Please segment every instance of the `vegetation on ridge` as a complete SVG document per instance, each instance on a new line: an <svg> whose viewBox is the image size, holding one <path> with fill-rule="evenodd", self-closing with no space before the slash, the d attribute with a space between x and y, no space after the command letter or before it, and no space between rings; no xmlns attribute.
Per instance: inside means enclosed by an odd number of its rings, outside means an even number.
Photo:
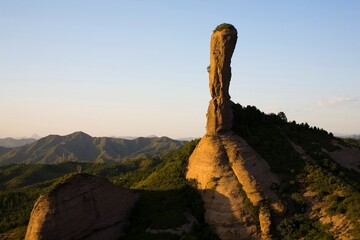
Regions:
<svg viewBox="0 0 360 240"><path fill-rule="evenodd" d="M360 174L356 172L342 167L331 159L327 153L339 149L338 145L348 145L341 139L335 138L332 134L316 127L311 127L306 123L298 124L294 121L288 122L285 113L273 114L266 114L252 106L243 107L239 104L233 104L235 123L233 130L247 141L269 164L272 171L280 177L281 185L273 184L273 189L288 206L287 217L278 223L274 232L280 239L333 239L333 235L329 232L332 226L322 224L319 220L322 215L317 212L321 209L314 210L312 201L321 204L323 210L329 215L342 214L346 217L346 221L354 228L348 233L355 238L360 238L360 226L356 219L360 219L360 200ZM310 191L316 194L311 198L305 198L304 194Z"/></svg>
<svg viewBox="0 0 360 240"><path fill-rule="evenodd" d="M235 27L231 24L227 23L223 23L219 25L212 31L214 32L221 31L225 29L235 29Z"/></svg>

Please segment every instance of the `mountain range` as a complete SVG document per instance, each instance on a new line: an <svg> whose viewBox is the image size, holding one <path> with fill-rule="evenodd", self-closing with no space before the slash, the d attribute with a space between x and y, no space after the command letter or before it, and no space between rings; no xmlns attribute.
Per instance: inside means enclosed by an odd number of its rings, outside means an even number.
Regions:
<svg viewBox="0 0 360 240"><path fill-rule="evenodd" d="M66 136L52 135L48 136L23 146L11 148L0 148L0 165L4 165L16 163L36 163L53 164L68 161L79 161L102 162L122 161L126 159L151 157L168 150L172 150L177 149L183 145L186 141L179 141L171 139L167 137L161 137L147 138L141 137L131 140L117 138L101 137L93 137L83 132L75 132Z"/></svg>

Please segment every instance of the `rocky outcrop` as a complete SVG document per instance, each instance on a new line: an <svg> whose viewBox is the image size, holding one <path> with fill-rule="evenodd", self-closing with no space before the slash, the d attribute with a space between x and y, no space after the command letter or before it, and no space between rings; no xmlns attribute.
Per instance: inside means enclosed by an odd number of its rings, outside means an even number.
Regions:
<svg viewBox="0 0 360 240"><path fill-rule="evenodd" d="M201 191L206 210L205 217L207 223L213 227L216 233L222 240L241 239L266 239L270 238L270 213L265 209L263 205L265 198L269 200L269 207L272 212L280 215L285 211L284 207L279 200L277 196L271 189L272 183L279 183L278 179L270 170L270 168L266 161L262 158L240 137L230 132L226 134L212 135L205 135L201 140L191 156L189 160L187 179L195 179L199 190ZM259 216L256 216L248 210L252 207L259 209ZM259 218L259 225L256 223Z"/></svg>
<svg viewBox="0 0 360 240"><path fill-rule="evenodd" d="M137 195L129 190L122 189L114 185L103 178L85 174L79 174L72 176L63 183L58 185L49 193L41 196L36 202L31 214L25 240L49 239L53 240L72 239L117 239L123 234L122 229L127 220L130 211L137 199Z"/></svg>
<svg viewBox="0 0 360 240"><path fill-rule="evenodd" d="M231 76L231 59L237 39L237 32L233 25L218 25L211 38L209 85L212 99L209 104L207 115L206 135L202 138L190 157L186 178L196 180L198 188L201 192L205 207L205 219L215 232L222 240L249 239L270 239L271 213L283 214L285 210L278 197L271 189L272 183L279 183L278 178L271 172L268 163L256 153L243 139L232 132L233 119L232 104L228 90Z"/></svg>
<svg viewBox="0 0 360 240"><path fill-rule="evenodd" d="M210 60L209 83L210 93L212 98L209 104L207 115L207 124L206 129L208 134L212 134L230 131L232 127L233 116L229 92L229 88L231 76L231 69L230 64L237 40L237 30L233 27L227 28L220 31L214 31L211 37L210 52Z"/></svg>

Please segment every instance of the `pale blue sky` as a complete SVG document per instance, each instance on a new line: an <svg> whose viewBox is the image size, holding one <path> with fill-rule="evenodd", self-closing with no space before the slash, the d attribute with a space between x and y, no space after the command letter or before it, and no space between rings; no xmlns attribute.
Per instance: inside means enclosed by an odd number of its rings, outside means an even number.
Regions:
<svg viewBox="0 0 360 240"><path fill-rule="evenodd" d="M147 1L84 1L4 1L0 5L0 137L15 137L30 136L35 133L44 136L51 134L63 135L80 130L95 136L146 136L152 134L176 138L193 136L200 137L205 133L206 111L210 96L208 89L209 42L212 31L218 24L225 22L233 24L238 30L238 41L232 61L233 76L230 88L231 99L244 105L254 105L266 113L284 111L290 120L308 123L335 133L360 133L360 1L315 1L311 0L285 1Z"/></svg>

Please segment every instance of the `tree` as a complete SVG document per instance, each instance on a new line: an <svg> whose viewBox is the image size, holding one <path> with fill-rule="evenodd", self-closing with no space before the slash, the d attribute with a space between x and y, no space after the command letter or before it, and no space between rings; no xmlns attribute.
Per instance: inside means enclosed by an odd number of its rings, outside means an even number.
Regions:
<svg viewBox="0 0 360 240"><path fill-rule="evenodd" d="M287 122L287 118L284 112L279 112L277 115L280 119L286 122Z"/></svg>

